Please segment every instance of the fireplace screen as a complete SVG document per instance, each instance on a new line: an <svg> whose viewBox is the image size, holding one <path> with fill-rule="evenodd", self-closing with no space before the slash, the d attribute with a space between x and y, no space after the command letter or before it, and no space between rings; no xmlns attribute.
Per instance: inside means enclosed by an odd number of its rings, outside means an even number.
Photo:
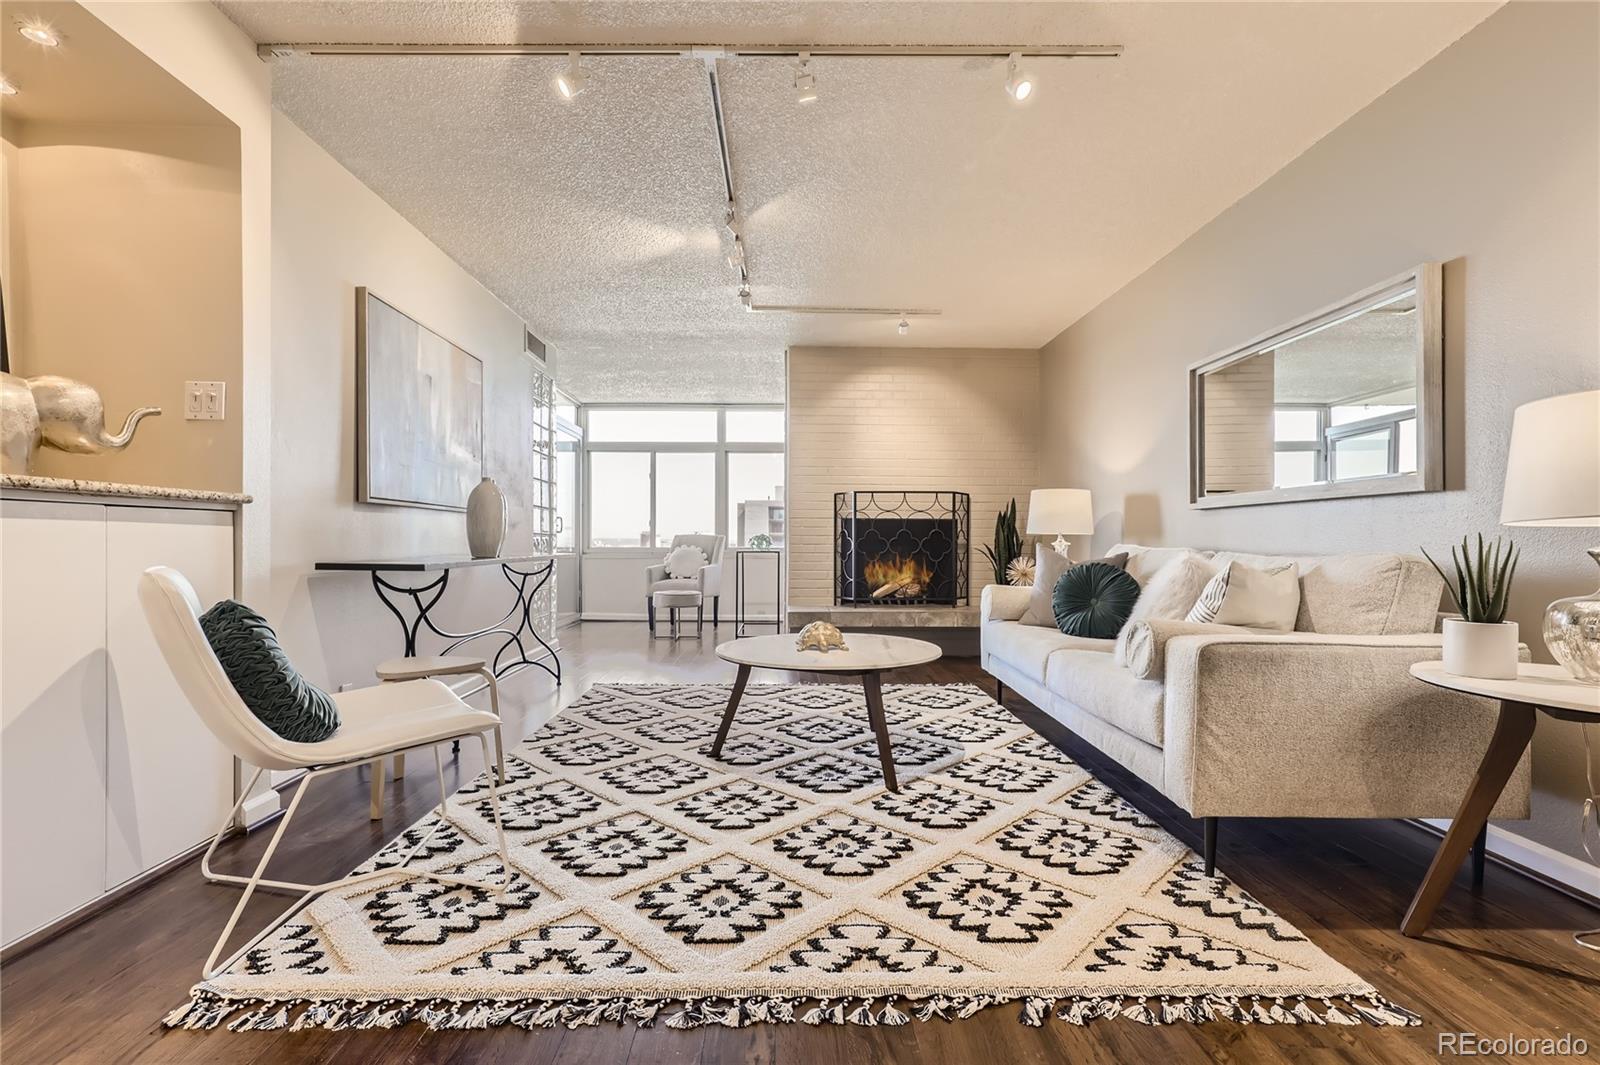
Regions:
<svg viewBox="0 0 1600 1065"><path fill-rule="evenodd" d="M925 491L859 491L835 493L835 597L838 604L915 605L966 605L968 601L970 496L965 493Z"/></svg>

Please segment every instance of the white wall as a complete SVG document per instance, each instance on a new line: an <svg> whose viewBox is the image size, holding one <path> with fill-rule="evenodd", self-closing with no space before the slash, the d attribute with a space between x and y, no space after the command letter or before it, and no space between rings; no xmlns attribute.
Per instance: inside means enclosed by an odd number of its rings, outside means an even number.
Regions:
<svg viewBox="0 0 1600 1065"><path fill-rule="evenodd" d="M274 318L273 569L264 613L283 622L279 631L288 653L313 682L332 687L345 683L371 684L374 662L402 652L397 622L381 607L366 574L313 574L315 561L466 552L463 513L355 503L355 288L364 285L422 323L484 361L486 467L507 494L510 512L506 551L531 550L527 489L530 471L532 361L522 353L522 321L289 120L273 114L273 314ZM439 613L445 627L472 627L499 616L512 594L497 566L455 573Z"/></svg>
<svg viewBox="0 0 1600 1065"><path fill-rule="evenodd" d="M1524 549L1511 611L1539 660L1549 660L1539 635L1543 606L1556 596L1594 588L1596 574L1581 551L1595 540L1593 529L1499 529L1497 523L1511 411L1528 400L1600 386L1600 211L1600 67L1596 53L1600 8L1592 4L1514 4L1506 6L1207 226L1044 348L1047 480L1092 488L1100 515L1094 545L1100 550L1119 540L1291 553L1443 548L1464 533L1509 532ZM1445 262L1447 492L1201 511L1187 505L1186 366L1425 261ZM1534 820L1503 826L1569 855L1578 856L1578 806L1584 793L1578 725L1542 719L1535 740Z"/></svg>
<svg viewBox="0 0 1600 1065"><path fill-rule="evenodd" d="M833 492L870 489L909 489L966 492L971 494L970 592L972 604L993 575L979 548L991 540L996 512L1015 498L1024 527L1029 491L1040 484L1036 474L1040 446L1039 353L1023 349L790 348L788 360L789 443L787 532L789 605L829 605L833 599Z"/></svg>

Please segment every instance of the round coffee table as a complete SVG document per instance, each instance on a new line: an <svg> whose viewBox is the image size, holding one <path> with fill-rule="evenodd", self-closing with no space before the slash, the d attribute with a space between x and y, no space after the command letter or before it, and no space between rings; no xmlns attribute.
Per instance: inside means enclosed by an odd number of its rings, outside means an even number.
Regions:
<svg viewBox="0 0 1600 1065"><path fill-rule="evenodd" d="M860 677L864 688L869 721L875 734L885 783L890 791L899 791L881 693L881 674L890 670L929 663L941 658L941 649L935 644L910 638L868 633L849 633L844 638L848 649L827 651L797 650L797 634L781 634L738 639L717 646L717 656L738 666L737 677L719 729L710 751L711 758L719 758L752 669L759 668Z"/></svg>

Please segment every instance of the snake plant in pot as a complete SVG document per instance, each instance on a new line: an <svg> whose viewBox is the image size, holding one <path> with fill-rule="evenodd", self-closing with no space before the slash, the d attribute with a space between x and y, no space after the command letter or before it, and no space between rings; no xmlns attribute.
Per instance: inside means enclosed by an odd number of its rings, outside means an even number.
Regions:
<svg viewBox="0 0 1600 1065"><path fill-rule="evenodd" d="M1023 542L1018 530L1016 501L1013 497L1008 507L1001 510L997 514L992 545L982 545L981 549L992 567L996 584L1008 584L1008 570L1014 560L1023 554Z"/></svg>
<svg viewBox="0 0 1600 1065"><path fill-rule="evenodd" d="M1496 537L1487 546L1481 533L1473 545L1465 536L1459 547L1451 547L1453 574L1447 574L1426 551L1422 552L1442 577L1460 618L1446 618L1443 624L1443 663L1445 672L1460 676L1490 679L1514 679L1518 672L1518 625L1505 619L1519 552L1515 545Z"/></svg>

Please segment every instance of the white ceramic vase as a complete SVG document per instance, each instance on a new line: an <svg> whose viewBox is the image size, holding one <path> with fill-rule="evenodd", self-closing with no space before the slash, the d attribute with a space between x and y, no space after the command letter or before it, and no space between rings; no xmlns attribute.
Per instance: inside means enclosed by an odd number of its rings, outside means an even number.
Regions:
<svg viewBox="0 0 1600 1065"><path fill-rule="evenodd" d="M507 524L507 513L504 495L493 479L485 476L468 496L466 516L469 552L473 558L493 558L499 555L504 540Z"/></svg>
<svg viewBox="0 0 1600 1065"><path fill-rule="evenodd" d="M1483 679L1514 679L1518 673L1518 625L1514 622L1488 623L1468 622L1458 618L1446 618L1443 623L1443 668L1448 674Z"/></svg>

